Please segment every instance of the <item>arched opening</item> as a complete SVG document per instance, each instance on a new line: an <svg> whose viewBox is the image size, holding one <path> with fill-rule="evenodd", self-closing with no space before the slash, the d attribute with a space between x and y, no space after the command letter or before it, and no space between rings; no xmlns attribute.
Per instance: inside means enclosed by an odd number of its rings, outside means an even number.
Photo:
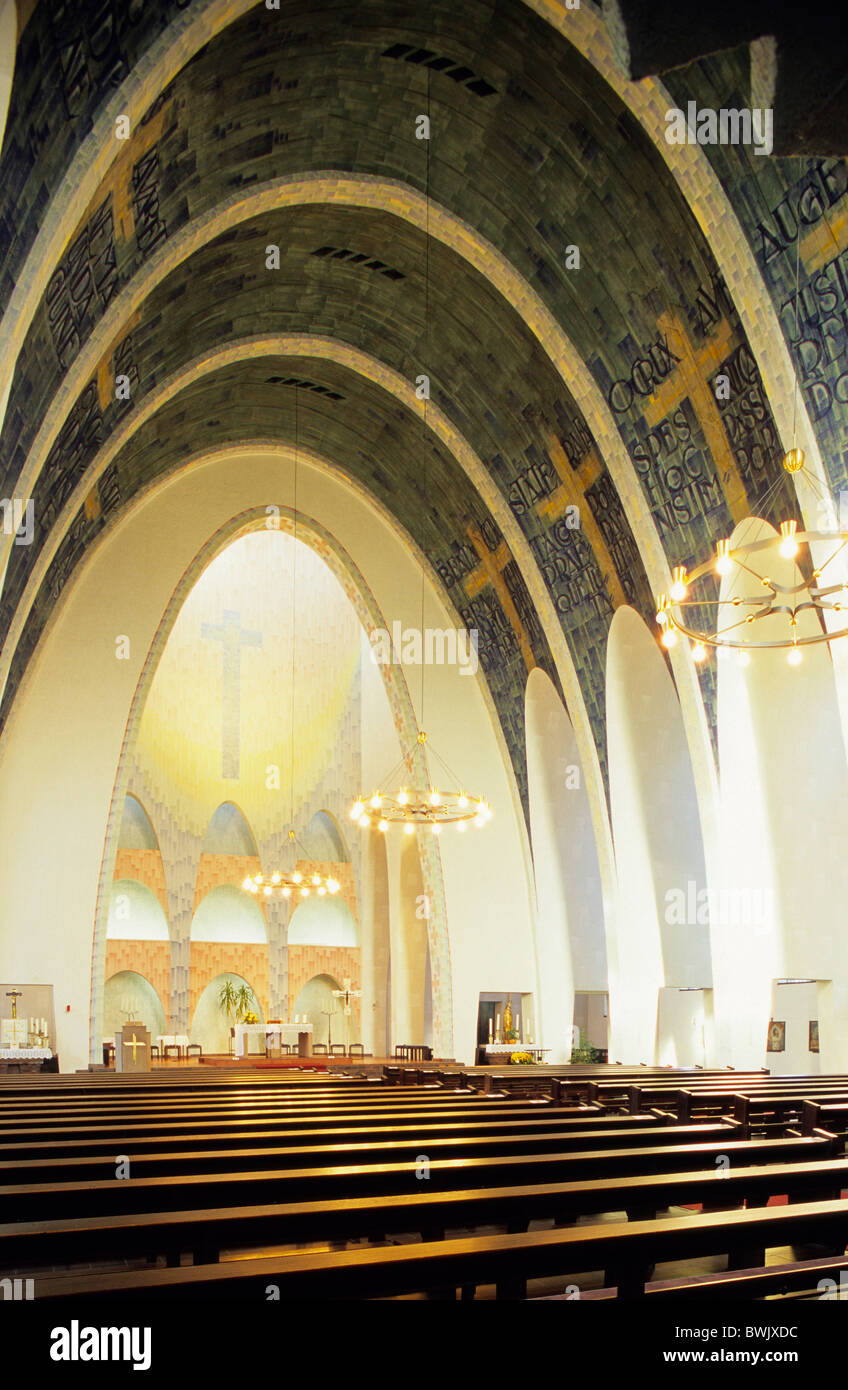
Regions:
<svg viewBox="0 0 848 1390"><path fill-rule="evenodd" d="M145 810L138 799L130 794L126 794L118 838L118 849L158 851L158 842L151 822Z"/></svg>
<svg viewBox="0 0 848 1390"><path fill-rule="evenodd" d="M316 862L350 862L350 854L338 822L330 812L323 810L315 813L301 836L301 840L308 857Z"/></svg>
<svg viewBox="0 0 848 1390"><path fill-rule="evenodd" d="M139 972L125 969L112 974L106 981L104 999L103 1039L114 1040L130 1017L150 1030L152 1040L167 1033L165 1008L153 984Z"/></svg>
<svg viewBox="0 0 848 1390"><path fill-rule="evenodd" d="M299 903L292 915L288 931L289 948L296 946L315 948L357 948L359 944L356 922L348 905L338 897L323 897L311 896Z"/></svg>
<svg viewBox="0 0 848 1390"><path fill-rule="evenodd" d="M603 994L607 989L607 964L601 879L585 779L571 722L548 675L538 669L531 672L526 687L525 708L531 835L537 903L536 934L538 998L536 1036L549 1051L547 1061L570 1061L577 991Z"/></svg>
<svg viewBox="0 0 848 1390"><path fill-rule="evenodd" d="M169 936L167 919L159 901L149 887L133 879L120 879L113 882L110 894L107 936L108 941L168 941Z"/></svg>
<svg viewBox="0 0 848 1390"><path fill-rule="evenodd" d="M217 807L208 824L200 852L207 854L226 854L244 856L257 856L257 849L255 839L248 823L240 809L232 803L224 802Z"/></svg>
<svg viewBox="0 0 848 1390"><path fill-rule="evenodd" d="M260 1022L266 1021L261 1003L259 991L250 981L235 972L225 971L215 976L202 991L193 1014L190 1031L191 1041L200 1044L205 1054L224 1055L231 1051L231 1028L235 1020L221 1005L221 990L228 981L236 991L246 985L252 992L251 1010L256 1014Z"/></svg>
<svg viewBox="0 0 848 1390"><path fill-rule="evenodd" d="M360 1032L355 1009L351 1007L351 1015L345 1015L343 1002L334 996L334 992L342 988L340 982L330 974L322 973L310 978L298 992L293 1005L293 1014L304 1015L313 1027L313 1048L316 1043L329 1047L334 1044L349 1045L360 1040Z"/></svg>
<svg viewBox="0 0 848 1390"><path fill-rule="evenodd" d="M660 991L664 986L712 988L704 851L694 778L677 692L659 648L639 614L627 606L617 609L611 625L607 657L607 728L611 811L619 896L615 922L616 972L611 982L611 1030L613 1055L652 1064L657 1056ZM682 1055L690 1050L688 1013L680 1009L664 1026L665 1061L678 1046Z"/></svg>
<svg viewBox="0 0 848 1390"><path fill-rule="evenodd" d="M267 937L265 922L261 908L255 900L233 884L224 884L211 890L200 902L191 922L191 943L238 943L258 945L266 943Z"/></svg>

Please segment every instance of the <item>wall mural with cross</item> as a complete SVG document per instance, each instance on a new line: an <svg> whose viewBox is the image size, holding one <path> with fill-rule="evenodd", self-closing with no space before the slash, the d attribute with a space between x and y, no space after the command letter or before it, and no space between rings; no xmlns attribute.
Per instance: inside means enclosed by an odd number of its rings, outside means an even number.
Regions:
<svg viewBox="0 0 848 1390"><path fill-rule="evenodd" d="M17 363L0 444L4 489L11 493L28 459L36 472L34 542L13 549L0 603L0 633L7 634L32 584L34 599L12 658L0 716L3 721L41 633L80 559L144 486L187 459L197 444L256 438L292 439L285 383L305 380L304 441L342 461L417 538L424 505L427 554L466 623L480 631L481 657L524 794L523 687L533 664L557 674L521 566L496 518L449 454L370 384L336 366L291 360L230 366L201 383L197 367L146 422L142 412L188 362L242 336L294 322L371 353L408 379L426 363L435 402L476 453L533 553L568 641L603 767L605 760L604 654L611 613L627 601L650 622L654 602L641 557L645 542L612 478L610 447L539 337L543 312L562 325L611 417L670 565L694 562L743 515L775 478L782 450L757 361L706 239L656 148L579 51L517 0L499 6L500 42L475 90L432 72L430 151L415 141L407 113L425 94L424 50L403 41L425 32L433 52L473 52L489 8L473 0L458 12L430 3L412 21L401 1L363 0L353 44L342 10L305 15L293 2L274 15L287 41L272 47L255 11L235 20L174 77L132 132L48 278ZM846 174L840 161L825 161L785 199L791 171L769 160L767 197L756 181L767 176L742 151L710 149L758 258L768 292L800 363L836 478L844 476L841 278L842 230L828 238L820 209L843 204ZM12 213L25 232L2 239L4 300L31 233L33 203L59 184L69 149L56 127L90 118L104 73L88 32L95 7L84 4L51 17L38 6L21 48L2 163L5 229ZM401 194L424 187L428 154L432 203L484 238L493 258L474 262L459 231L431 240L432 330L425 342L423 269L428 248ZM239 205L206 246L201 235L133 304L120 298L193 224L225 205L236 185ZM155 0L114 31L116 73L124 72L181 5ZM327 169L394 181L396 214L337 205ZM239 769L233 735L242 647L223 638L222 766ZM725 94L742 81L739 57L725 55L668 80ZM313 204L250 215L250 188L304 178ZM802 330L787 311L788 205L803 233ZM511 303L495 286L495 257L503 257L523 278L529 304ZM123 429L129 432L89 486L88 469ZM351 120L326 125L326 83ZM420 459L422 448L433 454L429 498L420 497ZM714 727L713 672L698 669L707 713ZM789 515L786 490L776 493L768 519ZM266 269L267 245L280 246L280 275ZM56 550L43 577L33 579L46 547ZM716 394L719 375L732 382L728 401ZM315 255L328 248L356 248L357 255ZM51 414L61 388L72 406ZM73 82L58 53L74 53ZM572 246L582 250L579 270L567 264ZM541 80L555 62L558 82Z"/></svg>

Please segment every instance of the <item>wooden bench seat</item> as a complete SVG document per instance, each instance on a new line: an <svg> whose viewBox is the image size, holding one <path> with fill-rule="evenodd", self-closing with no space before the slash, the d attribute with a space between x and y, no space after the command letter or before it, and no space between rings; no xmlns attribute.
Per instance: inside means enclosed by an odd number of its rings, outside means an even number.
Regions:
<svg viewBox="0 0 848 1390"><path fill-rule="evenodd" d="M418 1187L420 1156L407 1150L401 1160L380 1161L380 1154L356 1152L354 1164L340 1164L338 1150L328 1146L323 1158L337 1160L333 1166L306 1166L303 1149L290 1152L292 1167L209 1172L175 1171L180 1161L172 1154L166 1175L158 1176L8 1184L0 1185L0 1219L2 1223L65 1217L239 1205L272 1201L315 1201L408 1193ZM429 1191L514 1185L518 1180L529 1184L689 1171L700 1167L716 1173L716 1157L727 1156L730 1168L772 1162L821 1162L833 1156L834 1139L823 1137L675 1145L652 1148L614 1148L502 1156L430 1158L427 1181ZM249 1151L245 1157L261 1165L261 1151ZM219 1155L209 1155L204 1161L211 1167Z"/></svg>
<svg viewBox="0 0 848 1390"><path fill-rule="evenodd" d="M422 1123L403 1120L376 1125L369 1122L320 1126L283 1126L258 1128L242 1122L207 1128L193 1123L158 1126L155 1133L133 1134L130 1145L133 1155L156 1149L184 1148L190 1146L212 1150L236 1147L263 1147L283 1142L290 1147L318 1142L357 1143L389 1138L415 1144L426 1137L441 1138L482 1137L493 1134L530 1138L536 1135L591 1136L593 1144L609 1135L622 1137L634 1134L646 1137L662 1132L657 1142L682 1142L702 1134L706 1138L736 1131L732 1121L705 1127L664 1126L654 1116L605 1116L562 1120L556 1113L528 1118L491 1121L482 1126L474 1119ZM99 1133L93 1138L88 1130L74 1136L66 1130L56 1132L46 1128L37 1135L7 1133L0 1145L0 1161L17 1163L51 1157L80 1157L104 1155L113 1160L116 1151L115 1138Z"/></svg>
<svg viewBox="0 0 848 1390"><path fill-rule="evenodd" d="M180 1268L39 1277L38 1300L99 1299L109 1302L211 1298L266 1300L272 1284L282 1300L358 1300L424 1292L454 1299L456 1289L495 1284L499 1298L525 1299L528 1280L557 1277L570 1280L583 1272L606 1270L605 1283L616 1288L618 1297L641 1297L654 1263L725 1254L736 1261L745 1252L813 1239L833 1244L848 1241L848 1202L824 1202L659 1220L572 1227L526 1233L485 1236L335 1252L273 1256Z"/></svg>
<svg viewBox="0 0 848 1390"><path fill-rule="evenodd" d="M276 1144L252 1147L205 1145L202 1140L182 1140L128 1152L132 1178L178 1175L183 1172L257 1171L290 1167L325 1167L336 1157L347 1163L402 1162L419 1151L436 1158L478 1157L508 1155L563 1154L629 1148L679 1148L687 1142L720 1144L739 1137L738 1129L725 1126L706 1131L696 1126L683 1129L658 1127L642 1129L574 1130L544 1129L530 1133L491 1132L444 1137L427 1130L402 1138L389 1131L379 1131L376 1136L357 1138L347 1130L335 1135L314 1132L302 1136L302 1145L289 1145L287 1135L276 1136ZM69 1156L62 1144L52 1156L42 1150L23 1164L19 1159L0 1161L0 1187L55 1181L76 1182L110 1176L115 1171L115 1152Z"/></svg>
<svg viewBox="0 0 848 1390"><path fill-rule="evenodd" d="M194 1253L196 1263L217 1260L222 1250L307 1241L348 1241L417 1231L425 1239L444 1239L445 1232L499 1224L511 1232L524 1231L533 1220L570 1221L589 1214L619 1211L641 1218L689 1200L712 1203L712 1209L738 1205L761 1206L772 1196L785 1194L795 1200L826 1200L837 1196L848 1177L848 1159L824 1162L739 1168L723 1179L703 1171L563 1183L402 1195L284 1204L7 1224L0 1227L0 1265L7 1269L81 1261L164 1255L175 1262L182 1253Z"/></svg>

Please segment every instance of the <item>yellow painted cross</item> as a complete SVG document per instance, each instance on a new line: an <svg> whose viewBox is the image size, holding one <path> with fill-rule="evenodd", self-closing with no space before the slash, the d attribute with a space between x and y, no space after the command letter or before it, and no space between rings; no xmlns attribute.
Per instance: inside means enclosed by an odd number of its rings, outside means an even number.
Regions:
<svg viewBox="0 0 848 1390"><path fill-rule="evenodd" d="M708 343L697 351L690 342L684 324L672 314L663 314L658 321L658 330L669 342L670 348L681 360L662 384L650 397L644 412L647 421L651 426L658 425L686 396L691 400L713 458L729 509L736 524L750 514L750 508L741 476L726 434L716 399L706 378L711 371L717 371L734 344L733 331L724 318L720 321Z"/></svg>
<svg viewBox="0 0 848 1390"><path fill-rule="evenodd" d="M467 534L482 563L465 577L464 584L468 597L474 599L488 583L495 590L503 610L516 637L528 671L532 670L536 665L530 641L503 576L503 571L513 558L506 541L502 539L496 551L489 550L478 527L472 526L467 527Z"/></svg>
<svg viewBox="0 0 848 1390"><path fill-rule="evenodd" d="M133 1057L133 1061L136 1062L137 1048L140 1047L144 1048L148 1044L143 1040L139 1040L134 1032L131 1041L126 1044L132 1049Z"/></svg>
<svg viewBox="0 0 848 1390"><path fill-rule="evenodd" d="M580 526L593 552L614 608L626 604L626 598L613 561L600 528L586 499L586 493L603 472L603 465L596 451L591 449L576 467L572 466L560 442L554 435L548 439L548 451L561 483L552 494L537 504L537 512L542 520L555 521L571 506L577 507L580 520Z"/></svg>

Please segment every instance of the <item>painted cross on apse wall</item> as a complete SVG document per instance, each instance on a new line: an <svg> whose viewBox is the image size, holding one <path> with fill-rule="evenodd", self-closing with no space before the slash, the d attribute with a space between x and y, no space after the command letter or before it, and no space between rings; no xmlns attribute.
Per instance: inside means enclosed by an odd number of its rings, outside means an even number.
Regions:
<svg viewBox="0 0 848 1390"><path fill-rule="evenodd" d="M260 633L242 629L239 611L225 610L221 625L201 623L201 637L207 640L221 642L223 651L222 709L222 778L227 779L238 779L240 772L240 702L241 680L241 647L262 647L262 637Z"/></svg>

